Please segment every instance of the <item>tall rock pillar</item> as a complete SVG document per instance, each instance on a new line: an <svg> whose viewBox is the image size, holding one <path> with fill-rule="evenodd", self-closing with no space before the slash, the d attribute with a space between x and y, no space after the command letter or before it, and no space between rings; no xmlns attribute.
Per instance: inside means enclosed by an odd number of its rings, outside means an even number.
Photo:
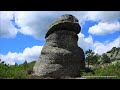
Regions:
<svg viewBox="0 0 120 90"><path fill-rule="evenodd" d="M79 22L77 18L72 15L66 14L64 15L63 15L55 21L49 26L49 29L45 36L46 42L41 52L40 58L39 59L36 63L33 69L34 73L36 76L47 77L57 78L64 77L78 77L80 76L80 72L85 66L85 59L83 50L80 47L79 48L77 43L78 39L78 35L76 35L80 32L81 28L79 24Z"/></svg>

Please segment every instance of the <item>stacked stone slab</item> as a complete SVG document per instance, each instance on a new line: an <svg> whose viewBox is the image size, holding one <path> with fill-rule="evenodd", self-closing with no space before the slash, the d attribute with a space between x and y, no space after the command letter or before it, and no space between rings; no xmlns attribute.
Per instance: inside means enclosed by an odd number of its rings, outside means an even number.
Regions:
<svg viewBox="0 0 120 90"><path fill-rule="evenodd" d="M63 15L55 21L50 25L48 31L45 36L46 42L41 52L40 58L39 59L36 63L33 69L34 73L34 75L42 77L60 78L63 77L78 77L80 76L81 68L82 70L85 66L85 59L83 50L80 47L79 48L77 43L78 39L78 35L76 35L80 32L81 28L79 24L79 22L76 17L72 16L74 15L64 14L66 15Z"/></svg>

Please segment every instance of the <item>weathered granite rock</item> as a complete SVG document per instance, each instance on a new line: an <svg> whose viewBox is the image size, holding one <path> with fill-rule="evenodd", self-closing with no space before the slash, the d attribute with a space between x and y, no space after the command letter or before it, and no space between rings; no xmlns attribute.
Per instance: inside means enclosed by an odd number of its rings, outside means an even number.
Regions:
<svg viewBox="0 0 120 90"><path fill-rule="evenodd" d="M80 70L84 68L85 67L85 63L84 61L85 59L83 50L77 45L78 38L77 34L80 32L80 28L81 29L77 19L73 16L67 14L62 16L53 23L49 28L48 32L46 34L45 39L46 37L46 42L41 52L41 55L39 59L36 63L33 69L34 73L36 76L45 77L59 78L62 77L79 77L80 75Z"/></svg>
<svg viewBox="0 0 120 90"><path fill-rule="evenodd" d="M116 48L117 47L113 47L113 48L105 54L109 57L111 61L120 60L120 47Z"/></svg>

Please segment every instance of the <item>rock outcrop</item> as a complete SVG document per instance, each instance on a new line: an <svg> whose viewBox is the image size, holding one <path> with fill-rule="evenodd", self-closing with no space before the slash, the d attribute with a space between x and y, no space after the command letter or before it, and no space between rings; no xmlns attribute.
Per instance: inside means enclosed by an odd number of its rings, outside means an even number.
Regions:
<svg viewBox="0 0 120 90"><path fill-rule="evenodd" d="M46 34L45 39L46 37L46 42L41 52L40 58L39 59L36 63L33 69L34 73L34 75L42 77L62 78L63 77L80 77L80 72L85 66L85 59L83 50L79 47L78 48L77 40L78 42L78 38L77 34L80 32L81 28L78 21L74 16L67 14L65 14L56 20L53 24L49 26L49 29L47 33Z"/></svg>
<svg viewBox="0 0 120 90"><path fill-rule="evenodd" d="M113 47L113 48L105 54L109 57L111 61L120 60L120 47L116 48L117 47Z"/></svg>

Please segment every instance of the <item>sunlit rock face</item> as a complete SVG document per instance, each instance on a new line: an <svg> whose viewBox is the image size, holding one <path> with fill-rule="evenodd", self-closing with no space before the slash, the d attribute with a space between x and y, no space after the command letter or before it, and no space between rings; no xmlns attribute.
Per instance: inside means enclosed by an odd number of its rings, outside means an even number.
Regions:
<svg viewBox="0 0 120 90"><path fill-rule="evenodd" d="M66 14L64 15L63 15L55 21L50 25L48 31L45 36L46 42L41 52L40 58L39 59L36 63L33 69L34 73L34 75L44 77L60 78L61 77L78 77L80 76L81 68L82 70L85 66L85 59L83 50L80 47L79 48L77 43L78 39L78 35L76 35L80 32L81 28L77 19L77 18L72 15Z"/></svg>

